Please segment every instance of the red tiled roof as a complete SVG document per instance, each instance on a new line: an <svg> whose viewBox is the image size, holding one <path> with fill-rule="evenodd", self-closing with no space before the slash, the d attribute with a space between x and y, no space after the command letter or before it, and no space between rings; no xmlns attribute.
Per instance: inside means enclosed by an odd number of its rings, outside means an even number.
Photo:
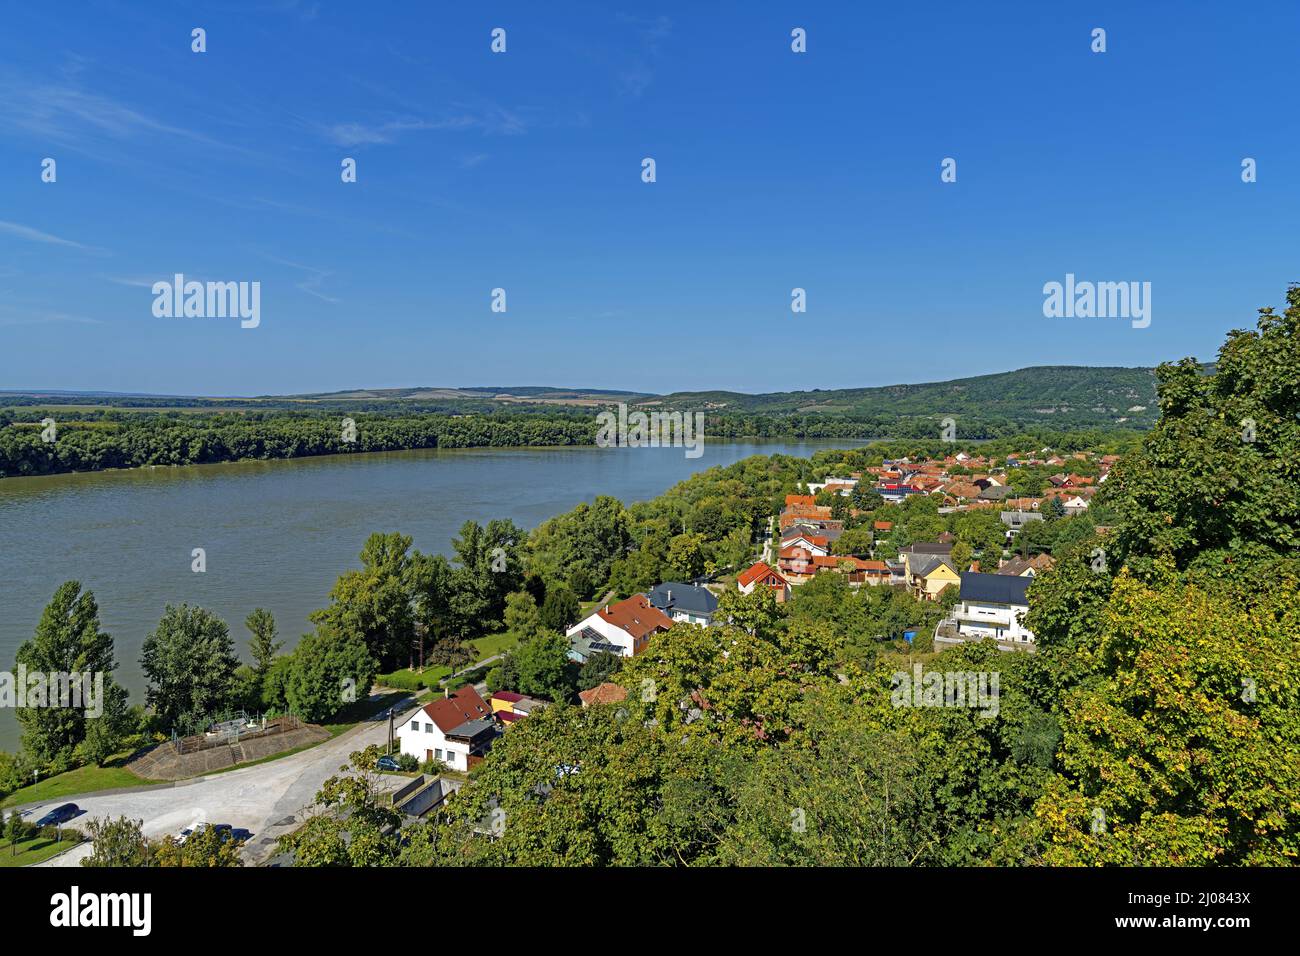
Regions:
<svg viewBox="0 0 1300 956"><path fill-rule="evenodd" d="M455 692L449 697L429 703L423 709L444 734L449 732L469 721L488 717L492 713L472 685L466 685Z"/></svg>
<svg viewBox="0 0 1300 956"><path fill-rule="evenodd" d="M737 576L737 584L740 586L747 586L754 582L770 575L776 575L779 579L780 575L764 562L758 562Z"/></svg>
<svg viewBox="0 0 1300 956"><path fill-rule="evenodd" d="M578 693L583 707L595 704L603 704L620 702L626 699L627 693L625 688L612 682L605 682L595 687Z"/></svg>
<svg viewBox="0 0 1300 956"><path fill-rule="evenodd" d="M671 619L650 603L644 595L637 594L623 601L602 608L597 612L601 618L628 633L638 640L657 630L670 628L673 623Z"/></svg>

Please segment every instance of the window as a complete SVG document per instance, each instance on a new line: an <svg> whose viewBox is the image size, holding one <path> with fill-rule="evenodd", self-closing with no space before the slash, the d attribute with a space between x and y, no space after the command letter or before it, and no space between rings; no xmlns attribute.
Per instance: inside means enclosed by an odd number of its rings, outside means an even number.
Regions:
<svg viewBox="0 0 1300 956"><path fill-rule="evenodd" d="M413 720L411 723L411 729L415 731L419 731L419 722Z"/></svg>
<svg viewBox="0 0 1300 956"><path fill-rule="evenodd" d="M441 760L443 756L443 753L441 749L435 749L435 759Z"/></svg>
<svg viewBox="0 0 1300 956"><path fill-rule="evenodd" d="M425 733L433 733L433 723L425 723Z"/></svg>

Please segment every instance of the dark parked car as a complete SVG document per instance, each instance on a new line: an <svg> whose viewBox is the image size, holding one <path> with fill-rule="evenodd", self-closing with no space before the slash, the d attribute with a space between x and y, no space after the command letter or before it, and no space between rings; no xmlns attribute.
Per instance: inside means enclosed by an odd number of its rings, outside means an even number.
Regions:
<svg viewBox="0 0 1300 956"><path fill-rule="evenodd" d="M251 831L243 828L234 828L229 824L220 824L200 823L194 833L202 833L210 828L215 831L221 844L232 840L239 841L247 841L252 835ZM190 829L182 830L181 839L177 842L184 843L192 834Z"/></svg>
<svg viewBox="0 0 1300 956"><path fill-rule="evenodd" d="M74 803L67 803L57 807L36 821L36 826L51 826L60 825L79 815L83 811Z"/></svg>
<svg viewBox="0 0 1300 956"><path fill-rule="evenodd" d="M388 771L398 771L400 768L396 759L390 755L381 755L376 762L376 769Z"/></svg>

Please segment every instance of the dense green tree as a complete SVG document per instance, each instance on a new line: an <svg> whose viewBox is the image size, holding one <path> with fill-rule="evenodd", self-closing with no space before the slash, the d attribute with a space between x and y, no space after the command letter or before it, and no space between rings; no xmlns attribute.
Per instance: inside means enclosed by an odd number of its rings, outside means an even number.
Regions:
<svg viewBox="0 0 1300 956"><path fill-rule="evenodd" d="M353 634L324 627L309 635L305 635L294 652L286 683L286 700L291 711L305 721L316 722L331 717L348 704L367 697L375 675L376 665L366 644Z"/></svg>
<svg viewBox="0 0 1300 956"><path fill-rule="evenodd" d="M359 750L350 756L350 773L328 778L316 795L312 814L300 828L278 839L277 852L293 854L295 866L309 867L352 866L360 867L389 865L397 859L400 845L396 827L401 815L389 806L372 769L367 769L365 752Z"/></svg>
<svg viewBox="0 0 1300 956"><path fill-rule="evenodd" d="M17 663L25 667L28 674L90 675L89 686L83 677L79 682L83 706L19 707L15 712L20 726L24 750L35 760L46 763L68 763L79 746L89 759L107 759L127 729L127 694L112 678L116 666L113 638L101 629L95 597L74 580L60 586L43 612L33 637L20 645L16 655ZM76 699L70 687L48 687L46 693L57 702L61 694L67 695L63 703L71 705ZM96 675L102 675L102 698L94 703ZM88 737L92 738L88 750L84 745Z"/></svg>
<svg viewBox="0 0 1300 956"><path fill-rule="evenodd" d="M608 652L598 651L591 654L581 666L579 670L577 690L588 690L608 681L613 674L617 672L622 662L621 656Z"/></svg>
<svg viewBox="0 0 1300 956"><path fill-rule="evenodd" d="M107 817L90 819L85 825L88 837L92 842L92 852L82 859L80 865L84 867L138 867L150 865L150 847L142 832L143 821L122 817L116 820Z"/></svg>
<svg viewBox="0 0 1300 956"><path fill-rule="evenodd" d="M178 606L168 605L156 628L146 637L142 648L141 667L148 682L146 700L161 727L192 732L202 728L195 726L233 705L234 673L239 664L226 623L204 608L182 604Z"/></svg>
<svg viewBox="0 0 1300 956"><path fill-rule="evenodd" d="M581 607L577 598L565 585L558 585L548 591L540 611L542 625L548 630L562 633L577 622Z"/></svg>
<svg viewBox="0 0 1300 956"><path fill-rule="evenodd" d="M555 634L545 634L516 649L511 655L518 680L518 690L525 694L555 701L565 701L572 697L576 683L576 665L567 658L569 646L565 639Z"/></svg>
<svg viewBox="0 0 1300 956"><path fill-rule="evenodd" d="M548 632L542 621L542 616L531 594L526 591L518 591L507 596L504 614L505 630L521 644L525 644L537 637Z"/></svg>
<svg viewBox="0 0 1300 956"><path fill-rule="evenodd" d="M705 539L703 535L697 533L674 536L669 545L665 571L666 577L679 581L688 582L703 575L705 570Z"/></svg>
<svg viewBox="0 0 1300 956"><path fill-rule="evenodd" d="M252 635L249 646L255 665L257 675L261 677L265 675L277 653L283 645L283 641L277 641L277 628L273 615L265 609L257 608L246 617L245 626Z"/></svg>
<svg viewBox="0 0 1300 956"><path fill-rule="evenodd" d="M243 865L239 852L244 841L231 839L213 826L199 825L182 843L170 834L150 846L152 866L161 867L216 868L235 868Z"/></svg>
<svg viewBox="0 0 1300 956"><path fill-rule="evenodd" d="M374 533L369 536L361 552L362 569L343 572L330 592L331 605L310 615L313 622L361 638L380 667L389 668L405 663L415 638L417 589L427 568L411 554L412 538L396 533Z"/></svg>

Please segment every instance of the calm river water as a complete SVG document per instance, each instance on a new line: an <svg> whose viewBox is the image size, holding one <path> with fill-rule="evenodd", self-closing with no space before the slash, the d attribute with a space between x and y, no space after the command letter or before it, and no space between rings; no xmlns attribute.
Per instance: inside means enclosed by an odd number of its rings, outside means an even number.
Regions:
<svg viewBox="0 0 1300 956"><path fill-rule="evenodd" d="M463 521L509 518L528 528L604 493L628 503L653 497L695 472L757 454L781 453L805 456L821 448L860 444L852 441L709 443L700 459L686 459L682 449L531 448L410 451L0 480L0 669L12 669L16 648L33 633L43 608L61 582L74 578L95 593L104 628L116 639L118 678L141 703L144 685L138 664L141 645L169 602L199 604L222 616L246 657L245 615L258 605L272 611L289 648L309 628L308 613L326 604L328 591L341 570L359 567L358 553L372 531L398 531L411 535L420 551L446 553ZM0 711L0 751L17 749L17 725L11 709ZM191 572L192 549L206 549L206 573Z"/></svg>

